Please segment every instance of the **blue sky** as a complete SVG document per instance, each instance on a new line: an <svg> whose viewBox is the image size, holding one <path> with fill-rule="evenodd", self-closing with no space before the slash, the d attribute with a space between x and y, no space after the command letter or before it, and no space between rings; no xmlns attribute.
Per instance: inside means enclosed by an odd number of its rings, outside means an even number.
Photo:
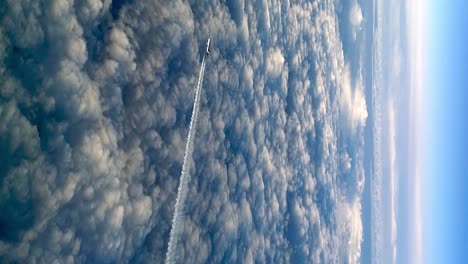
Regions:
<svg viewBox="0 0 468 264"><path fill-rule="evenodd" d="M468 19L468 3L464 1L451 1L449 5L445 2L433 0L427 9L427 14L425 22L425 34L427 46L426 53L429 61L424 69L424 80L427 86L425 109L426 137L424 143L428 150L425 159L425 173L427 184L425 195L425 226L424 230L427 235L425 242L425 253L428 263L460 263L468 258L468 230L466 226L468 193L466 189L468 182L467 174L468 170L467 154L468 142L466 135L468 121L466 100L468 96L467 84L468 80L468 49L466 45L468 38L468 30L466 26Z"/></svg>
<svg viewBox="0 0 468 264"><path fill-rule="evenodd" d="M372 203L372 220L369 228L365 228L362 263L462 263L468 259L468 229L466 225L468 192L466 187L468 183L468 163L466 159L468 152L467 128L468 71L467 24L468 4L463 1L453 1L449 4L444 1L376 1L373 39L375 47L373 98L369 124L374 127L373 168L365 183L371 182L374 191L370 190ZM372 234L372 262L369 256L369 239L365 231L370 229ZM367 226L367 213L364 209L363 224Z"/></svg>
<svg viewBox="0 0 468 264"><path fill-rule="evenodd" d="M463 1L453 1L449 4L444 1L416 1L404 1L407 14L407 32L408 54L407 58L408 76L406 81L404 75L392 75L392 61L398 62L391 49L385 47L386 42L391 48L399 34L392 34L392 28L398 28L396 19L385 20L385 16L393 12L393 8L386 8L383 14L383 39L388 38L380 48L383 52L383 77L375 76L376 80L384 79L378 86L382 91L382 117L382 131L390 131L389 120L385 120L391 105L402 101L402 97L395 96L402 87L407 89L409 113L406 119L397 114L396 149L397 157L407 157L408 161L406 171L401 162L397 171L398 188L393 190L397 197L397 263L461 263L468 258L468 230L466 223L468 212L466 205L468 194L466 190L468 165L466 161L468 145L466 134L468 119L466 112L468 93L466 86L468 82L468 51L466 47L468 33L467 24L468 4ZM383 191L380 197L384 216L393 209L385 201L392 193ZM382 151L384 156L392 144L387 132L382 132ZM379 230L374 220L374 232L387 233L393 228L387 220L381 220L384 227ZM391 178L388 172L393 166L389 164L389 159L384 157L381 163L387 166L383 173L384 180ZM387 245L390 238L383 235L377 243ZM388 254L389 247L384 246L383 254ZM376 33L374 37L377 41L382 38ZM380 1L387 5L391 1ZM399 79L403 85L397 85ZM382 186L389 185L384 181ZM405 144L408 152L404 151Z"/></svg>
<svg viewBox="0 0 468 264"><path fill-rule="evenodd" d="M373 36L377 47L380 68L375 71L374 80L381 94L381 101L373 104L371 119L382 134L374 135L380 145L373 146L379 151L374 151L374 166L382 165L381 171L375 170L372 176L374 189L379 188L372 197L374 216L371 227L373 234L373 258L391 264L391 254L396 242L396 263L460 263L468 258L468 229L465 224L468 214L465 204L468 198L466 188L468 181L466 174L468 167L466 160L468 144L465 134L467 123L466 107L468 75L466 70L468 54L466 46L468 32L466 28L468 5L462 1L448 3L441 1L374 1L385 7L381 13L377 12L379 19ZM398 9L406 11L407 19L398 20ZM381 110L381 125L376 120L378 106ZM392 230L396 230L396 239L392 234Z"/></svg>

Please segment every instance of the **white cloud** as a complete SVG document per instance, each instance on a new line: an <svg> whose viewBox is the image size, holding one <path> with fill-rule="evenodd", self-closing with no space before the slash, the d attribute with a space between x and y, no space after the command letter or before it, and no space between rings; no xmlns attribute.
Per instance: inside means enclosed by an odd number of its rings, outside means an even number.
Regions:
<svg viewBox="0 0 468 264"><path fill-rule="evenodd" d="M353 0L351 4L351 7L349 13L349 17L353 38L355 41L359 31L361 31L362 27L363 20L364 20L360 5L359 4L357 0Z"/></svg>
<svg viewBox="0 0 468 264"><path fill-rule="evenodd" d="M352 26L356 27L360 27L362 23L363 19L363 17L361 9L357 1L354 1L350 10L350 22Z"/></svg>
<svg viewBox="0 0 468 264"><path fill-rule="evenodd" d="M360 216L360 197L362 189L362 162L358 155L367 114L361 76L352 76L344 58L333 1L326 4L291 2L291 7L265 1L243 3L240 24L232 20L227 8L219 2L209 2L202 9L177 0L168 5L153 1L127 1L112 19L110 1L85 1L81 3L54 0L40 7L38 3L8 1L0 33L9 40L0 43L2 85L0 107L0 139L7 143L11 160L2 179L0 209L11 210L12 200L25 212L13 220L1 218L2 224L11 227L12 237L1 237L0 254L9 260L23 262L84 262L156 262L164 259L184 148L202 46L208 36L212 37L215 53L208 58L193 159L192 174L182 240L179 246L182 259L199 263L247 260L276 263L295 261L355 262L359 257L362 232ZM353 131L351 138L356 150L344 148L342 137L349 126ZM334 125L341 116L345 122L343 126ZM34 217L28 214L34 207Z"/></svg>
<svg viewBox="0 0 468 264"><path fill-rule="evenodd" d="M361 73L357 78L357 80L353 83L351 79L351 75L349 65L346 65L343 72L341 81L342 89L341 99L342 105L342 109L345 120L346 123L347 121L347 125L351 130L353 134L357 128L362 128L365 126L368 114L366 102L364 94L364 87Z"/></svg>
<svg viewBox="0 0 468 264"><path fill-rule="evenodd" d="M391 232L390 241L392 248L392 262L396 264L397 242L397 221L396 217L397 207L398 183L398 179L396 163L396 126L395 122L396 114L395 105L393 101L394 100L390 100L388 107L389 136L389 140L388 144L389 148L389 165L390 191L389 189L390 197L390 218L391 216L390 223Z"/></svg>
<svg viewBox="0 0 468 264"><path fill-rule="evenodd" d="M266 64L266 69L267 73L272 75L274 77L278 77L282 70L284 62L285 61L280 49L276 48L276 49L269 50L267 59Z"/></svg>

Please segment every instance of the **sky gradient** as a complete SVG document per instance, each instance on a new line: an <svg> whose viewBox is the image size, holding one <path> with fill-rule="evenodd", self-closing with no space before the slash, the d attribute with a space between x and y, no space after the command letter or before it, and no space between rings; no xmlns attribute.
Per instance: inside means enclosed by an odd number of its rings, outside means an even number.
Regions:
<svg viewBox="0 0 468 264"><path fill-rule="evenodd" d="M468 142L466 137L467 121L466 100L468 96L466 85L468 81L467 67L468 51L466 44L468 33L467 24L468 4L464 1L451 1L449 6L446 2L433 0L427 8L427 14L425 18L425 36L427 40L427 48L426 53L428 61L425 65L424 72L424 80L427 85L425 92L425 137L424 144L427 149L425 157L425 179L427 183L425 193L425 231L427 235L425 241L425 253L428 263L460 263L468 258L468 229L466 225L468 210L466 203L468 196L466 189L468 182L467 174L468 170L467 154Z"/></svg>

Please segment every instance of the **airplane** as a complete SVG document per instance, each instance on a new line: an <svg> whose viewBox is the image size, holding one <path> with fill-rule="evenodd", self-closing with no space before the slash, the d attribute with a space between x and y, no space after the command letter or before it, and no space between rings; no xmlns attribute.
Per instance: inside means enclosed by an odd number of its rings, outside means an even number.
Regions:
<svg viewBox="0 0 468 264"><path fill-rule="evenodd" d="M210 43L211 39L209 38L208 38L206 46L206 51L204 52L208 55L211 55L211 47Z"/></svg>

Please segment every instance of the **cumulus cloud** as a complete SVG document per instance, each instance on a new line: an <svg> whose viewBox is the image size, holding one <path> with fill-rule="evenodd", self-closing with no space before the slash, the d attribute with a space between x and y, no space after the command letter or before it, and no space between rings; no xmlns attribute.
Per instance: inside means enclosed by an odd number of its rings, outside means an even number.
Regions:
<svg viewBox="0 0 468 264"><path fill-rule="evenodd" d="M363 19L363 17L361 9L357 1L354 1L350 10L350 23L355 27L360 27L362 23Z"/></svg>
<svg viewBox="0 0 468 264"><path fill-rule="evenodd" d="M351 4L351 7L349 11L349 16L350 24L352 28L352 32L354 40L356 39L357 33L361 30L361 26L364 19L362 13L361 8L357 0L353 0Z"/></svg>
<svg viewBox="0 0 468 264"><path fill-rule="evenodd" d="M341 97L344 117L347 124L351 131L354 131L358 128L364 127L368 116L363 83L362 76L360 73L356 81L353 82L351 78L350 68L349 65L345 65L344 71L342 77L341 82L343 88Z"/></svg>
<svg viewBox="0 0 468 264"><path fill-rule="evenodd" d="M358 262L362 236L360 196L363 182L362 155L362 128L366 122L367 113L361 76L352 76L343 54L334 1L310 2L291 1L288 6L275 1L215 2L192 5L181 0L167 4L157 1L125 1L118 5L109 1L24 1L6 1L0 11L4 16L0 25L0 147L7 163L0 168L0 209L7 214L0 215L0 254L5 261L30 262L122 262L155 263L164 259L168 240L200 58L207 37L212 37L214 53L207 61L192 166L181 241L178 246L181 260L198 263L215 262L295 262L354 263Z"/></svg>
<svg viewBox="0 0 468 264"><path fill-rule="evenodd" d="M276 48L277 49L271 50L269 51L267 57L266 66L266 72L274 77L277 77L282 72L283 68L284 61L285 61L280 49Z"/></svg>

